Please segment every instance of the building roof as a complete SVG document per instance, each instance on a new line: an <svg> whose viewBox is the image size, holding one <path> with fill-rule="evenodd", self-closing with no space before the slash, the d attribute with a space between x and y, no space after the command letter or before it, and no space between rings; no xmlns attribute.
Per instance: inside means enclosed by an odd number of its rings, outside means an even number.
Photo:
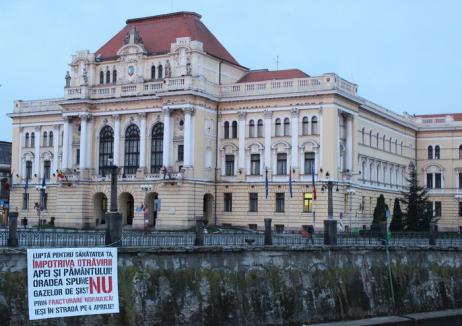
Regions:
<svg viewBox="0 0 462 326"><path fill-rule="evenodd" d="M294 78L305 78L310 76L299 69L292 69L272 71L265 69L263 70L256 70L250 71L239 80L238 83L255 82L271 80L291 79Z"/></svg>
<svg viewBox="0 0 462 326"><path fill-rule="evenodd" d="M161 54L170 52L171 44L176 42L176 38L185 37L189 37L193 40L202 42L204 51L209 54L236 65L240 65L200 20L201 16L199 14L191 12L177 12L174 13L148 17L132 19L126 21L127 25L105 44L95 52L96 56L100 55L102 60L113 59L117 57L117 52L124 44L124 39L128 32L134 27L138 30L143 41L144 46L148 54Z"/></svg>
<svg viewBox="0 0 462 326"><path fill-rule="evenodd" d="M455 121L462 121L462 113L445 113L447 114L441 113L443 114L429 114L419 115L415 115L415 117L424 119L427 118L429 119L434 118L444 118L448 116L453 117L451 118Z"/></svg>

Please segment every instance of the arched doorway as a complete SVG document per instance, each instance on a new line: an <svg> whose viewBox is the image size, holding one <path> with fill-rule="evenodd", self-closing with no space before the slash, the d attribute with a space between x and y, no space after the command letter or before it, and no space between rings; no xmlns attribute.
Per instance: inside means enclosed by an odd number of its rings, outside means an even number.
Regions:
<svg viewBox="0 0 462 326"><path fill-rule="evenodd" d="M145 218L145 227L151 226L156 227L157 213L160 207L160 203L159 201L158 194L154 192L147 194L145 200L145 204L147 211L148 216L147 221Z"/></svg>
<svg viewBox="0 0 462 326"><path fill-rule="evenodd" d="M124 224L131 225L132 225L133 221L134 213L134 200L133 196L129 193L122 193L119 197L119 204L120 212L122 213L122 217L124 222Z"/></svg>
<svg viewBox="0 0 462 326"><path fill-rule="evenodd" d="M203 213L204 221L206 221L206 223L211 221L213 214L213 195L209 194L205 194L203 198Z"/></svg>
<svg viewBox="0 0 462 326"><path fill-rule="evenodd" d="M107 212L108 206L108 201L107 197L104 193L98 192L100 193L97 193L93 196L94 214L96 225L103 224L105 224L105 213Z"/></svg>

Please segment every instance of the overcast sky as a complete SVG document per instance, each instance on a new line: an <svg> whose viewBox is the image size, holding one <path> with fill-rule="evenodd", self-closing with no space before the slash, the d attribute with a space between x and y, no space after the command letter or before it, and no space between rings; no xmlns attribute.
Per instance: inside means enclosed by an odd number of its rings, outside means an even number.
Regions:
<svg viewBox="0 0 462 326"><path fill-rule="evenodd" d="M74 51L87 49L94 52L125 25L126 19L184 10L197 12L202 15L202 20L241 65L254 69L276 69L276 59L279 55L279 69L298 68L311 75L334 72L346 79L359 85L359 94L396 112L425 113L462 112L462 106L457 98L462 92L462 1L384 0L367 1L259 0L197 0L99 1L95 0L65 1L16 1L0 0L0 28L3 32L0 43L0 140L11 140L11 121L5 114L12 111L14 99L62 98L65 74Z"/></svg>

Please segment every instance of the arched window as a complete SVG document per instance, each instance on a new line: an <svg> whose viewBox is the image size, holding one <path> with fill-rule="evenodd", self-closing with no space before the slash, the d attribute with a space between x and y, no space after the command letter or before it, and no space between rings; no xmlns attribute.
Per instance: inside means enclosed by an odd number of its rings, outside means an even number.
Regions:
<svg viewBox="0 0 462 326"><path fill-rule="evenodd" d="M392 146L392 139L390 136L389 140L389 144L388 148L389 146L388 151L391 152Z"/></svg>
<svg viewBox="0 0 462 326"><path fill-rule="evenodd" d="M278 117L275 121L275 136L280 136L282 135L281 130L281 119L279 118Z"/></svg>
<svg viewBox="0 0 462 326"><path fill-rule="evenodd" d="M440 147L441 146L437 145L435 147L435 159L440 159Z"/></svg>
<svg viewBox="0 0 462 326"><path fill-rule="evenodd" d="M383 138L383 142L382 147L385 152L386 146L386 137L384 134Z"/></svg>
<svg viewBox="0 0 462 326"><path fill-rule="evenodd" d="M113 158L113 154L114 148L113 150L114 136L113 130L110 126L106 126L101 129L99 136L99 174L104 176L110 174L110 168L111 164L108 160Z"/></svg>
<svg viewBox="0 0 462 326"><path fill-rule="evenodd" d="M369 135L369 146L373 147L372 146L372 130L370 130Z"/></svg>
<svg viewBox="0 0 462 326"><path fill-rule="evenodd" d="M250 120L249 123L249 138L251 138L255 137L255 125L254 120Z"/></svg>
<svg viewBox="0 0 462 326"><path fill-rule="evenodd" d="M29 133L26 133L25 136L25 147L29 147L30 146L30 142ZM461 146L462 148L462 145Z"/></svg>
<svg viewBox="0 0 462 326"><path fill-rule="evenodd" d="M154 80L155 78L155 72L156 68L154 64L151 68L151 79Z"/></svg>
<svg viewBox="0 0 462 326"><path fill-rule="evenodd" d="M433 148L430 144L430 146L428 146L427 151L427 155L428 159L433 159Z"/></svg>
<svg viewBox="0 0 462 326"><path fill-rule="evenodd" d="M307 117L303 117L302 122L302 135L308 135L309 133L309 118Z"/></svg>
<svg viewBox="0 0 462 326"><path fill-rule="evenodd" d="M459 159L462 159L462 145L460 145L459 148Z"/></svg>
<svg viewBox="0 0 462 326"><path fill-rule="evenodd" d="M284 136L289 136L290 122L289 118L285 118L284 121Z"/></svg>
<svg viewBox="0 0 462 326"><path fill-rule="evenodd" d="M61 131L60 140L60 146L63 146L64 138L64 131Z"/></svg>
<svg viewBox="0 0 462 326"><path fill-rule="evenodd" d="M395 149L394 148L395 153L398 153L398 142L396 138L394 145Z"/></svg>
<svg viewBox="0 0 462 326"><path fill-rule="evenodd" d="M238 122L234 121L232 123L232 138L237 138L237 123Z"/></svg>
<svg viewBox="0 0 462 326"><path fill-rule="evenodd" d="M117 71L118 70L114 69L112 75L112 83L115 84L116 84L117 80Z"/></svg>
<svg viewBox="0 0 462 326"><path fill-rule="evenodd" d="M42 147L43 146L45 147L48 146L48 134L46 131L44 132L43 133Z"/></svg>
<svg viewBox="0 0 462 326"><path fill-rule="evenodd" d="M263 137L263 120L261 119L259 119L257 125L257 136L259 137Z"/></svg>
<svg viewBox="0 0 462 326"><path fill-rule="evenodd" d="M163 123L158 123L154 125L152 130L151 143L151 173L159 173L162 167L163 163L163 143L164 127Z"/></svg>
<svg viewBox="0 0 462 326"><path fill-rule="evenodd" d="M157 71L158 69L158 74L157 78L160 79L164 78L163 77L163 69L162 65L159 65Z"/></svg>
<svg viewBox="0 0 462 326"><path fill-rule="evenodd" d="M131 124L127 129L125 135L125 155L124 170L124 174L135 174L139 166L140 142L140 132L138 126Z"/></svg>
<svg viewBox="0 0 462 326"><path fill-rule="evenodd" d="M379 133L377 133L376 136L376 148L379 148Z"/></svg>
<svg viewBox="0 0 462 326"><path fill-rule="evenodd" d="M364 144L365 144L365 128L362 128L361 133L361 143Z"/></svg>
<svg viewBox="0 0 462 326"><path fill-rule="evenodd" d="M311 134L313 135L317 135L319 134L318 123L318 119L315 115L313 118L312 116L311 123Z"/></svg>
<svg viewBox="0 0 462 326"><path fill-rule="evenodd" d="M30 146L33 147L35 146L35 133L32 132L31 135L31 139Z"/></svg>
<svg viewBox="0 0 462 326"><path fill-rule="evenodd" d="M106 73L106 84L109 84L110 82L110 78L111 74L109 70L107 70Z"/></svg>
<svg viewBox="0 0 462 326"><path fill-rule="evenodd" d="M49 133L49 146L52 147L53 145L53 133L51 130Z"/></svg>
<svg viewBox="0 0 462 326"><path fill-rule="evenodd" d="M102 71L100 71L100 84L104 84L104 72Z"/></svg>
<svg viewBox="0 0 462 326"><path fill-rule="evenodd" d="M224 139L229 139L230 134L229 133L229 122L227 121L225 121L224 126Z"/></svg>

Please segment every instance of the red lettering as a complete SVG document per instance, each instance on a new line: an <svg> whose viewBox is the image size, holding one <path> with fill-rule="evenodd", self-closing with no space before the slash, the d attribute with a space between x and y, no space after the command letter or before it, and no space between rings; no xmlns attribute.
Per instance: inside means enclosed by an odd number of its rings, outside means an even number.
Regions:
<svg viewBox="0 0 462 326"><path fill-rule="evenodd" d="M96 279L92 277L89 278L90 292L90 294L96 293L100 294L102 290L103 293L111 293L112 291L112 276L105 277L101 276L97 276Z"/></svg>

